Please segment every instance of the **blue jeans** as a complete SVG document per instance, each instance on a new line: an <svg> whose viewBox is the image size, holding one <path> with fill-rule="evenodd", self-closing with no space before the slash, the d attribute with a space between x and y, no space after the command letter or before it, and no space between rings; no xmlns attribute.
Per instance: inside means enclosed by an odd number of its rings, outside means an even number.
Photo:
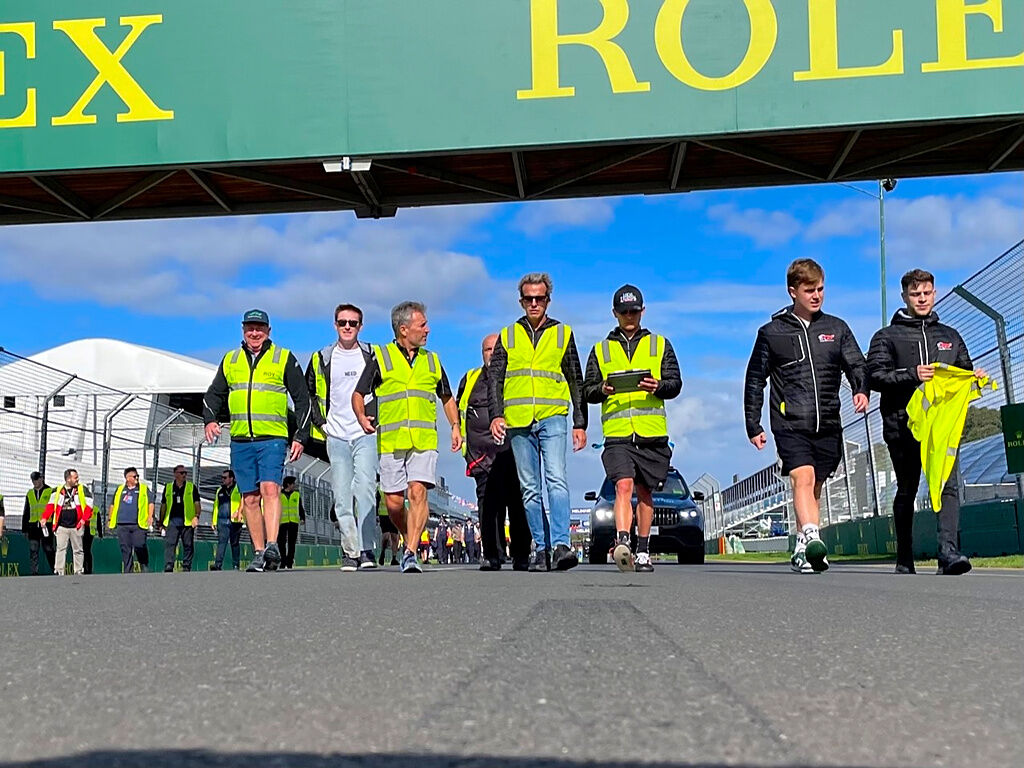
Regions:
<svg viewBox="0 0 1024 768"><path fill-rule="evenodd" d="M568 444L568 425L566 416L552 416L533 423L530 427L507 429L515 459L526 515L537 550L546 550L544 509L542 503L542 464L543 468L543 484L547 490L551 546L570 545L570 500L566 476L566 456Z"/></svg>
<svg viewBox="0 0 1024 768"><path fill-rule="evenodd" d="M374 551L377 530L376 479L378 460L376 435L370 434L348 441L327 436L327 450L331 465L331 476L335 510L341 533L343 551L348 557L358 558L360 551Z"/></svg>

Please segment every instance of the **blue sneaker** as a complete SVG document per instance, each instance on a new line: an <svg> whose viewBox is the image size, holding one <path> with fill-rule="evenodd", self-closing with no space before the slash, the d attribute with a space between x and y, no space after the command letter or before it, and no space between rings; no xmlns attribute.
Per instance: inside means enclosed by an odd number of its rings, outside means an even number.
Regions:
<svg viewBox="0 0 1024 768"><path fill-rule="evenodd" d="M422 570L418 562L416 554L406 549L401 561L401 573L422 573Z"/></svg>

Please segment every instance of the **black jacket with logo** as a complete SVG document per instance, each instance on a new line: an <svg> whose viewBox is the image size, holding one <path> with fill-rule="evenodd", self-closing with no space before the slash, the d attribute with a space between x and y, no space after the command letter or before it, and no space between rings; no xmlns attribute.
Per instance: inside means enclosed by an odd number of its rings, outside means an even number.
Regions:
<svg viewBox="0 0 1024 768"><path fill-rule="evenodd" d="M663 400L673 399L681 393L682 381L678 361L672 345L666 337L664 355L661 368L661 379L654 395ZM585 402L595 404L603 403L607 398L603 391L604 380L601 372L596 347L591 350L587 363L583 387L583 395ZM642 339L650 337L651 333L648 329L640 329L628 340L617 326L607 335L607 340L621 345L627 358L631 359ZM630 437L605 438L605 444L626 443L649 444L668 444L668 437L645 438L634 435Z"/></svg>
<svg viewBox="0 0 1024 768"><path fill-rule="evenodd" d="M748 436L752 438L762 433L761 418L765 385L770 380L770 423L772 432L798 432L811 434L841 430L840 404L841 376L845 374L854 393L869 394L864 356L851 330L843 319L820 312L812 317L809 327L805 327L790 306L774 314L771 321L759 329L745 376L744 397L745 423Z"/></svg>
<svg viewBox="0 0 1024 768"><path fill-rule="evenodd" d="M906 408L915 390L920 383L916 370L917 366L940 362L968 370L973 370L973 364L963 339L955 329L940 323L938 315L934 312L923 318L910 315L904 308L893 314L890 325L877 331L872 338L867 358L867 363L871 388L881 393L880 410L883 420L883 437L886 442L914 439L909 429Z"/></svg>

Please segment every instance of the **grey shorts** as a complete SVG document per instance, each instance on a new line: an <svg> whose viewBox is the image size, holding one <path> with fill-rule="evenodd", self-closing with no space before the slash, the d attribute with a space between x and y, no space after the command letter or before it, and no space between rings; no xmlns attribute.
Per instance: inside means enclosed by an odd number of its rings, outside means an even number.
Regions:
<svg viewBox="0 0 1024 768"><path fill-rule="evenodd" d="M385 493L405 493L410 481L423 483L428 489L435 486L438 450L417 451L413 449L391 453L382 453L379 458L379 471L381 490Z"/></svg>

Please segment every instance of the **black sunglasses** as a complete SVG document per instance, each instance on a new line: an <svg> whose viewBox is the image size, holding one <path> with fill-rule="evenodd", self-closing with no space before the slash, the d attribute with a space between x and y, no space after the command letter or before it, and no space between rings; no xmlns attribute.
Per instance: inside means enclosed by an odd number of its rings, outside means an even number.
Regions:
<svg viewBox="0 0 1024 768"><path fill-rule="evenodd" d="M538 304L547 303L550 299L549 295L545 295L541 296L521 296L520 301L527 304Z"/></svg>
<svg viewBox="0 0 1024 768"><path fill-rule="evenodd" d="M361 321L357 320L347 320L343 319L341 320L336 320L336 325L340 328L348 327L353 328L357 328L361 325Z"/></svg>

